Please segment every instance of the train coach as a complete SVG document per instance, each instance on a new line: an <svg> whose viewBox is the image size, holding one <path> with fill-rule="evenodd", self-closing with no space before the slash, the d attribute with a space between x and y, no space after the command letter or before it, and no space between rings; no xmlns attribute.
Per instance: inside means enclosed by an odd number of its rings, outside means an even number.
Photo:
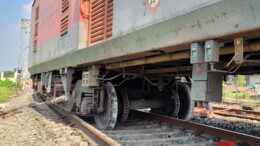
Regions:
<svg viewBox="0 0 260 146"><path fill-rule="evenodd" d="M226 75L233 74L250 74L259 73L260 27L260 0L255 0L117 0L35 0L32 6L31 29L29 57L29 70L32 75L34 91L52 97L52 102L67 111L80 115L93 115L98 129L113 129L117 122L126 121L131 110L149 108L153 112L185 120L190 119L194 114L194 110L201 109L207 113L209 109L209 102L220 102L222 98L222 83Z"/></svg>

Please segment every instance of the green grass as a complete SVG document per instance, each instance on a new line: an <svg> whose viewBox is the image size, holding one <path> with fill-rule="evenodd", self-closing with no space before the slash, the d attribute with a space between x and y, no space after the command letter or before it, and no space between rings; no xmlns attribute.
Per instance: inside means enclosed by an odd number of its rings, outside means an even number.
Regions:
<svg viewBox="0 0 260 146"><path fill-rule="evenodd" d="M14 82L13 82L7 79L6 80L2 81L4 80L0 80L0 87L10 87L8 88L13 87L16 85Z"/></svg>
<svg viewBox="0 0 260 146"><path fill-rule="evenodd" d="M236 99L245 100L252 100L249 93L245 91L237 93L237 94L230 91L230 90L225 89L224 88L223 93L224 98Z"/></svg>
<svg viewBox="0 0 260 146"><path fill-rule="evenodd" d="M15 92L16 92L14 88L2 87L0 87L0 103L2 103L6 102L11 95L15 94Z"/></svg>

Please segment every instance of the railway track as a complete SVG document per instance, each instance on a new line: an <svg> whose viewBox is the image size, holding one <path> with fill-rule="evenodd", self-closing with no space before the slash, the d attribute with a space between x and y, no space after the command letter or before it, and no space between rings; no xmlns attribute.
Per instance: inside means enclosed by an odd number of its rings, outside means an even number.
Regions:
<svg viewBox="0 0 260 146"><path fill-rule="evenodd" d="M117 125L112 131L100 131L95 128L92 118L81 118L71 113L66 112L62 110L56 105L48 104L51 109L67 117L76 127L80 129L90 138L98 145L106 146L107 145L119 146L120 145L132 146L143 145L151 146L164 145L217 145L219 141L228 141L246 144L254 146L259 144L260 140L259 137L256 137L234 132L209 126L194 123L171 118L148 112L142 111L132 111L131 114L133 118L125 122L119 123Z"/></svg>
<svg viewBox="0 0 260 146"><path fill-rule="evenodd" d="M260 103L258 102L251 101L245 100L240 100L232 99L228 99L230 100L234 100L232 101L227 102L229 101L223 101L220 103L224 104L235 105L242 105L246 103L253 103L259 105Z"/></svg>
<svg viewBox="0 0 260 146"><path fill-rule="evenodd" d="M224 116L234 117L247 119L260 121L260 112L247 110L232 109L228 108L220 107L213 107L214 113L215 114L221 115Z"/></svg>
<svg viewBox="0 0 260 146"><path fill-rule="evenodd" d="M191 131L178 127L173 126L167 123L159 123L155 121L141 120L143 121L129 121L126 123L122 123L118 124L116 128L112 131L103 131L103 134L104 133L119 143L123 145L135 146L142 145L197 145L206 145L215 144L215 142L210 138L201 136L197 136L196 134Z"/></svg>
<svg viewBox="0 0 260 146"><path fill-rule="evenodd" d="M90 124L78 117L69 113L67 113L57 108L56 110L65 115L79 128L85 133L94 141L99 145L106 146L106 145L113 146L118 146L122 145L127 146L137 146L141 145L146 146L172 145L207 145L218 144L214 141L214 137L209 136L205 135L199 135L199 137L195 131L188 130L181 127L172 126L171 124L167 123L161 123L154 120L146 120L140 119L130 120L122 123L118 123L116 127L111 131L99 131L93 125L91 120Z"/></svg>

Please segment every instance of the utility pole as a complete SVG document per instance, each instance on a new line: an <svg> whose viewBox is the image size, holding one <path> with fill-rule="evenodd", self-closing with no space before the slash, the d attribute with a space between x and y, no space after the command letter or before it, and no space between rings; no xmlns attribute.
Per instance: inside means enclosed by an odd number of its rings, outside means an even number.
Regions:
<svg viewBox="0 0 260 146"><path fill-rule="evenodd" d="M23 78L23 74L24 72L28 67L28 56L29 44L28 40L30 32L30 25L31 21L28 19L21 19L20 35L18 56L17 76L16 88L18 88L18 84L20 84ZM18 93L18 90L17 91Z"/></svg>

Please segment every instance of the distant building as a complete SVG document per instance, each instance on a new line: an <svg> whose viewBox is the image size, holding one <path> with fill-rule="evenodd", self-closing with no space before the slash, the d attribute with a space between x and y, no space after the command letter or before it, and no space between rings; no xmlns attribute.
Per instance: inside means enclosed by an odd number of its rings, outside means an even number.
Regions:
<svg viewBox="0 0 260 146"><path fill-rule="evenodd" d="M249 78L249 84L260 84L260 74L255 74L257 75L251 75Z"/></svg>
<svg viewBox="0 0 260 146"><path fill-rule="evenodd" d="M235 76L233 75L227 75L226 78L226 84L230 84L228 85L232 84L235 84Z"/></svg>
<svg viewBox="0 0 260 146"><path fill-rule="evenodd" d="M254 74L256 75L251 75L250 78L250 84L254 84L255 88L255 92L258 96L260 93L260 74Z"/></svg>

